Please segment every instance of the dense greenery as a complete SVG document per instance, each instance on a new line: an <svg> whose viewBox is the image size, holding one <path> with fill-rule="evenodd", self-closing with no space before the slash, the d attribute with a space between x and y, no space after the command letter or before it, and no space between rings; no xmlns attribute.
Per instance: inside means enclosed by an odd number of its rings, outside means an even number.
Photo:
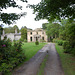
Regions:
<svg viewBox="0 0 75 75"><path fill-rule="evenodd" d="M75 55L75 23L74 19L73 21L69 19L64 19L63 21L62 19L59 25L56 21L56 23L54 22L50 22L47 24L46 25L47 28L45 29L48 36L51 37L52 37L51 40L53 39L53 43L54 42L58 43L58 45L63 45L64 50L65 48L64 52L69 53L71 53Z"/></svg>
<svg viewBox="0 0 75 75"><path fill-rule="evenodd" d="M47 27L46 32L48 36L52 36L54 38L58 38L59 37L59 33L60 25L57 23L50 23L46 25L48 26Z"/></svg>
<svg viewBox="0 0 75 75"><path fill-rule="evenodd" d="M26 28L25 26L21 28L21 39L20 40L22 41L26 41L27 39L27 26Z"/></svg>
<svg viewBox="0 0 75 75"><path fill-rule="evenodd" d="M10 7L16 8L14 7L21 9L22 11L22 6L18 5L17 4L15 0L0 0L0 21L1 21L6 24L10 24L14 22L14 20L21 19L19 18L27 13L22 13L18 14L14 13L6 13L2 12L4 8L5 9L6 9ZM26 2L27 2L27 0L21 0L19 1Z"/></svg>
<svg viewBox="0 0 75 75"><path fill-rule="evenodd" d="M64 53L63 47L56 44L56 49L60 57L60 58L62 65L65 75L75 75L75 56L74 56L70 54Z"/></svg>
<svg viewBox="0 0 75 75"><path fill-rule="evenodd" d="M36 5L30 5L30 7L34 10L34 14L36 14L36 19L35 17L36 20L43 19L48 19L50 21L56 18L59 19L62 17L65 18L67 17L73 19L75 16L75 0L41 0L41 2Z"/></svg>
<svg viewBox="0 0 75 75"><path fill-rule="evenodd" d="M19 29L17 25L14 25L16 26L5 28L4 27L4 32L7 33L15 33L16 28L18 33L19 31Z"/></svg>
<svg viewBox="0 0 75 75"><path fill-rule="evenodd" d="M17 42L13 43L13 46L12 43L9 39L7 40L0 40L0 72L2 72L4 74L8 72L13 71L11 70L15 68L14 67L18 66L17 65L25 60L25 55L23 53L21 46L22 43L21 42Z"/></svg>

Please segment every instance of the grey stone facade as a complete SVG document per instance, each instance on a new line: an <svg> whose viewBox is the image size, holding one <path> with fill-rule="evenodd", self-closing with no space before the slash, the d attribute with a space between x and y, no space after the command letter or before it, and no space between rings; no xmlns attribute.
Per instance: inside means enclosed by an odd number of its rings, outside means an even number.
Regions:
<svg viewBox="0 0 75 75"><path fill-rule="evenodd" d="M15 30L15 33L9 33L5 34L3 29L3 34L1 36L1 40L3 40L6 35L7 39L9 38L11 41L15 40L19 40L21 37L21 33L17 33L17 30Z"/></svg>

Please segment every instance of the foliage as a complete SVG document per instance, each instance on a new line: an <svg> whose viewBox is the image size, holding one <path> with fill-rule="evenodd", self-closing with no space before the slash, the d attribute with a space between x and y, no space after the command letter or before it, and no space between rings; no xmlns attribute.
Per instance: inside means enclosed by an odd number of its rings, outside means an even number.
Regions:
<svg viewBox="0 0 75 75"><path fill-rule="evenodd" d="M69 43L69 41L65 41L63 44L63 48L65 53L70 53L71 51Z"/></svg>
<svg viewBox="0 0 75 75"><path fill-rule="evenodd" d="M59 54L62 65L65 75L75 75L75 56L72 55L67 53L62 52L64 51L62 46L59 46L57 43L55 46L58 53Z"/></svg>
<svg viewBox="0 0 75 75"><path fill-rule="evenodd" d="M19 42L15 42L12 46L12 42L8 39L9 40L1 40L0 43L0 64L1 68L0 66L0 72L5 73L11 71L12 71L12 69L18 65L20 63L24 61L25 57L25 54L24 56L22 51L21 44L23 43Z"/></svg>
<svg viewBox="0 0 75 75"><path fill-rule="evenodd" d="M74 19L75 11L75 7L74 9L75 5L74 6L75 2L74 0L41 0L41 2L35 5L28 5L34 10L34 14L36 14L36 18L34 19L38 20L43 19L48 19L50 21L56 19L54 18L60 19L61 17L66 18L67 17L72 19L73 17Z"/></svg>
<svg viewBox="0 0 75 75"><path fill-rule="evenodd" d="M26 38L24 41L25 42L27 42Z"/></svg>
<svg viewBox="0 0 75 75"><path fill-rule="evenodd" d="M16 26L5 28L4 29L5 33L15 33L16 28L18 33L19 31L19 29L17 25L14 25Z"/></svg>
<svg viewBox="0 0 75 75"><path fill-rule="evenodd" d="M54 42L61 46L61 44L62 46L64 41L59 39L58 37L57 39L53 39L53 43Z"/></svg>
<svg viewBox="0 0 75 75"><path fill-rule="evenodd" d="M36 41L35 44L38 45L39 45L39 41Z"/></svg>
<svg viewBox="0 0 75 75"><path fill-rule="evenodd" d="M24 40L22 41L27 40L27 28L26 27L22 27L21 30L21 39Z"/></svg>
<svg viewBox="0 0 75 75"><path fill-rule="evenodd" d="M47 26L46 32L48 36L52 36L54 38L58 38L59 37L59 33L60 25L57 23L49 23Z"/></svg>
<svg viewBox="0 0 75 75"><path fill-rule="evenodd" d="M47 27L48 23L44 23L43 22L42 27L44 30L48 28Z"/></svg>
<svg viewBox="0 0 75 75"><path fill-rule="evenodd" d="M14 0L0 0L0 21L1 21L6 24L10 24L14 22L14 20L20 19L20 17L25 15L27 13L22 13L18 14L14 13L6 13L2 12L4 8L5 9L6 9L10 7L16 8L14 7L21 9L22 11L22 6L17 5L16 1ZM19 1L26 2L27 2L27 0L21 0Z"/></svg>
<svg viewBox="0 0 75 75"><path fill-rule="evenodd" d="M40 42L47 42L44 40L40 39Z"/></svg>
<svg viewBox="0 0 75 75"><path fill-rule="evenodd" d="M58 45L61 45L59 46L63 45L63 40L59 40L57 41Z"/></svg>

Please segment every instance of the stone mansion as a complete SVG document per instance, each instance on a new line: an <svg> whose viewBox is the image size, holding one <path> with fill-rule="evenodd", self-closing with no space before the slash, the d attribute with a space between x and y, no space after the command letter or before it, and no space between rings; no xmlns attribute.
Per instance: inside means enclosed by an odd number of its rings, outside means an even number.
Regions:
<svg viewBox="0 0 75 75"><path fill-rule="evenodd" d="M39 41L40 43L41 40L45 40L43 41L48 42L48 40L45 30L41 29L42 28L38 28L34 30L29 30L28 28L27 33L27 40L28 42L32 42ZM7 39L10 38L12 42L14 40L19 40L21 37L21 33L17 33L17 30L15 30L15 33L9 33L5 34L3 29L3 34L1 35L1 39L5 39L4 38L6 35Z"/></svg>
<svg viewBox="0 0 75 75"><path fill-rule="evenodd" d="M47 42L47 36L45 30L41 29L42 28L38 28L34 30L28 30L27 33L27 40L28 42L32 42L39 41L40 43L41 40L45 40L43 41Z"/></svg>

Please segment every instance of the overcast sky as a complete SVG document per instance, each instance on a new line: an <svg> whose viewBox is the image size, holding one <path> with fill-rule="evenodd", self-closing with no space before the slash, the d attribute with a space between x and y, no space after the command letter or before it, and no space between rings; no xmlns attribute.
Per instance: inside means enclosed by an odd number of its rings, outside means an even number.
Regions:
<svg viewBox="0 0 75 75"><path fill-rule="evenodd" d="M3 12L12 13L12 12L15 13L27 12L27 15L24 17L20 17L22 18L18 20L17 19L16 24L10 25L11 26L17 25L19 28L19 29L23 26L27 26L25 27L33 29L40 28L41 28L43 23L46 23L48 21L46 20L35 21L34 19L35 17L35 14L31 14L33 13L33 10L29 8L27 8L25 7L29 4L36 4L40 2L42 0L28 0L28 3L21 2L18 0L17 0L17 4L21 5L22 6L24 7L22 9L24 10L22 10L15 8L8 8L7 10L3 10ZM6 24L4 27L8 27Z"/></svg>

